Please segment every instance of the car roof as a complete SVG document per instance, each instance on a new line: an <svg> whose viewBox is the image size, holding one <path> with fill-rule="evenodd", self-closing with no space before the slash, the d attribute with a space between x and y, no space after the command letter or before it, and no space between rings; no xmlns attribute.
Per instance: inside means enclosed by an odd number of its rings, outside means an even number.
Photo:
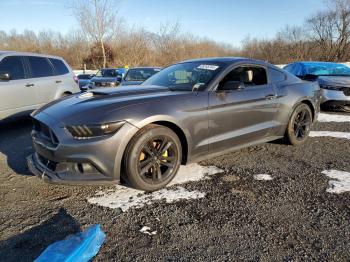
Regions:
<svg viewBox="0 0 350 262"><path fill-rule="evenodd" d="M36 56L50 58L62 59L61 60L64 58L58 56L43 54L27 52L8 51L0 51L0 55L11 55L28 56Z"/></svg>
<svg viewBox="0 0 350 262"><path fill-rule="evenodd" d="M147 66L143 67L133 67L128 69L128 70L135 69L162 69L162 67L156 67Z"/></svg>
<svg viewBox="0 0 350 262"><path fill-rule="evenodd" d="M240 62L253 63L255 63L263 65L268 65L273 66L273 65L261 60L252 59L248 58L240 57L211 57L207 58L203 58L186 60L179 63L194 62L213 62L224 63L228 64Z"/></svg>

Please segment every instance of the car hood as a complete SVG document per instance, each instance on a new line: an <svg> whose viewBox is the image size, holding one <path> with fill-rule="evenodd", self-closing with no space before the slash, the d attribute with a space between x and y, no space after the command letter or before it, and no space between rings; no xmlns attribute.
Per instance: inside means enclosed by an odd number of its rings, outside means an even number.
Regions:
<svg viewBox="0 0 350 262"><path fill-rule="evenodd" d="M94 82L114 82L116 81L116 77L94 77L89 81Z"/></svg>
<svg viewBox="0 0 350 262"><path fill-rule="evenodd" d="M350 87L350 76L319 76L318 79L318 81L321 86L324 85L334 86L345 87Z"/></svg>
<svg viewBox="0 0 350 262"><path fill-rule="evenodd" d="M169 88L154 86L121 86L117 88L106 88L95 90L89 92L72 95L68 97L54 101L42 107L34 112L31 116L35 117L41 114L45 114L64 124L75 123L73 124L90 123L99 123L109 121L128 120L126 119L117 119L116 115L122 110L134 105L152 102L153 103L170 96L171 97L190 92L171 91Z"/></svg>

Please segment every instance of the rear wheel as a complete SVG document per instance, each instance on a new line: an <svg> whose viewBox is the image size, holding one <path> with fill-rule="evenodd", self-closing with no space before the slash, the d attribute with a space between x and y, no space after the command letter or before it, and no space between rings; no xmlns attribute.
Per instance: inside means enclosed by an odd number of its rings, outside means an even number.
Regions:
<svg viewBox="0 0 350 262"><path fill-rule="evenodd" d="M180 166L182 154L181 144L178 137L171 129L157 125L151 125L139 131L131 141L124 156L124 172L123 177L130 186L145 191L155 191L167 185L175 176Z"/></svg>
<svg viewBox="0 0 350 262"><path fill-rule="evenodd" d="M292 114L288 124L285 136L287 142L293 145L298 145L304 143L308 136L309 135L312 124L312 114L311 110L309 106L305 104L299 104L295 109Z"/></svg>

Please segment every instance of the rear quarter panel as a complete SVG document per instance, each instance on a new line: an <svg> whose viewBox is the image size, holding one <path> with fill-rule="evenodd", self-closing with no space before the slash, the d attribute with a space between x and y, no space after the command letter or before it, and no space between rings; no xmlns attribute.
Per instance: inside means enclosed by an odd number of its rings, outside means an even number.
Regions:
<svg viewBox="0 0 350 262"><path fill-rule="evenodd" d="M312 110L314 114L314 120L316 120L319 112L320 102L321 98L321 94L320 89L317 83L304 81L300 81L298 82L284 82L275 85L276 90L277 98L276 102L279 109L276 120L280 123L280 128L274 131L280 136L283 136L289 120L296 106L303 102L312 105Z"/></svg>
<svg viewBox="0 0 350 262"><path fill-rule="evenodd" d="M56 76L56 79L63 82L61 82L58 86L57 84L55 92L53 99L57 99L61 97L62 97L62 95L66 93L70 93L72 94L80 92L80 90L79 86L74 80L74 73L72 72L70 72L64 75Z"/></svg>

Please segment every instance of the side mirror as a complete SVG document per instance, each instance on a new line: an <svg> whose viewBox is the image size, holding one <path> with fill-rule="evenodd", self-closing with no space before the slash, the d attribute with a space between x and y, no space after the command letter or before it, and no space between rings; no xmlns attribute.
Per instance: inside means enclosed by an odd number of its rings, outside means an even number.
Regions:
<svg viewBox="0 0 350 262"><path fill-rule="evenodd" d="M240 90L245 88L244 85L244 83L240 81L227 81L224 85L219 88L219 90L228 91L236 90Z"/></svg>
<svg viewBox="0 0 350 262"><path fill-rule="evenodd" d="M9 81L11 78L9 73L3 73L1 74L0 75L0 80L5 81Z"/></svg>

